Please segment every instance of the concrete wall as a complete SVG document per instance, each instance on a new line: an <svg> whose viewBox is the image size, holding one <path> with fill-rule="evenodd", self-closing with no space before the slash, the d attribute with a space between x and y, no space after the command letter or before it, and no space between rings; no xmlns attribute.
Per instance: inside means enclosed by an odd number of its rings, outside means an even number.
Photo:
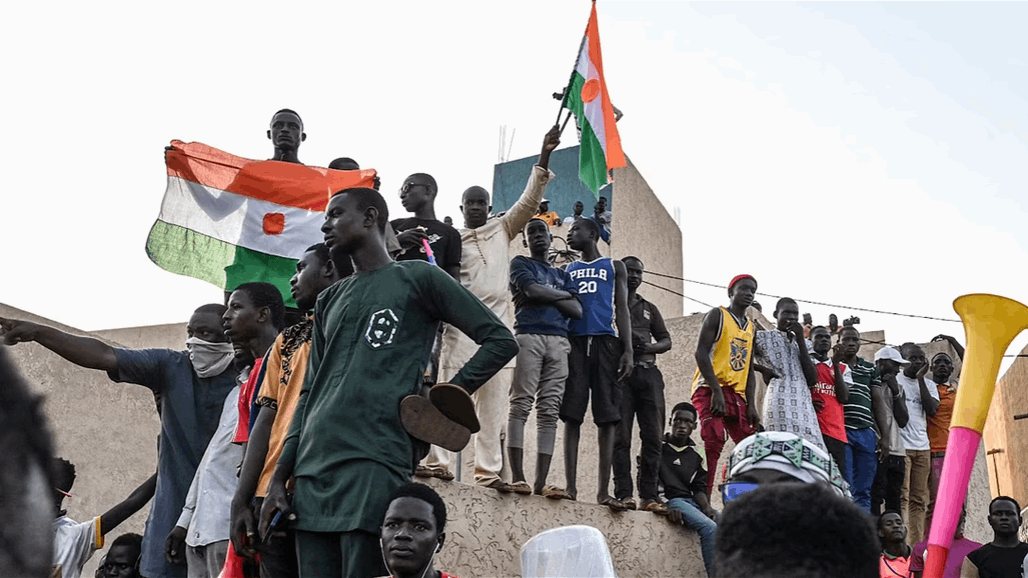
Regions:
<svg viewBox="0 0 1028 578"><path fill-rule="evenodd" d="M436 568L460 576L485 577L511 577L520 575L520 548L531 537L545 530L568 525L583 524L595 527L605 535L617 574L623 577L667 577L700 578L705 576L696 533L671 524L667 519L647 512L624 512L613 514L605 507L581 502L554 501L541 497L499 493L485 488L433 479L426 482L437 490L447 504L448 515L446 543L437 558Z"/></svg>
<svg viewBox="0 0 1028 578"><path fill-rule="evenodd" d="M612 200L612 222L611 249L614 257L621 258L631 255L641 258L647 270L679 278L683 278L682 234L678 225L653 192L630 159L627 167L614 170L613 186L615 194ZM645 281L671 290L666 291L644 284L639 292L658 307L665 319L680 317L683 313L683 281L649 275L644 277Z"/></svg>
<svg viewBox="0 0 1028 578"><path fill-rule="evenodd" d="M984 432L984 442L989 451L996 452L989 456L989 477L993 496L1006 495L1014 498L1023 506L1028 506L1028 419L1014 420L1013 415L1028 414L1028 398L1025 394L1028 389L1028 357L1018 357L998 382L991 405ZM1019 353L1028 356L1028 346Z"/></svg>
<svg viewBox="0 0 1028 578"><path fill-rule="evenodd" d="M702 571L695 536L681 531L649 513L633 512L614 515L595 504L597 460L595 429L588 418L582 430L579 460L579 502L555 504L537 497L521 498L461 484L439 484L453 513L448 545L440 557L441 567L467 576L515 575L520 544L541 530L574 523L586 523L598 527L607 536L617 566L623 575L640 576L676 575L699 576ZM65 504L75 519L89 519L121 500L153 472L156 464L156 441L159 425L150 392L138 386L111 383L102 372L78 368L35 344L21 344L9 349L13 359L28 379L48 398L45 407L55 433L58 454L76 463L79 472L72 499ZM695 368L694 354L702 315L666 319L674 343L671 351L657 358L665 379L667 407L691 397L691 383ZM978 455L969 490L967 536L984 542L992 535L986 523L991 467L987 470L983 446ZM160 326L109 330L93 333L132 347L180 347L185 338L184 323ZM1028 362L1018 360L1001 382L995 403L1006 403L1007 410L994 409L993 416L1028 412L1013 392L1028 379ZM987 429L987 435L999 436L995 447L1011 448L1011 456L1025 455L1023 447L1009 445L1027 439L1021 421ZM87 333L0 304L0 316L32 320L82 335ZM564 485L561 427L549 482ZM112 537L127 531L141 532L147 508L113 533ZM526 430L526 449L530 457L536 450L534 414ZM1023 470L1001 474L1000 489L1013 493L1005 480L1025 479ZM466 480L470 477L473 444L464 453ZM525 459L529 480L534 476L534 458ZM865 339L884 342L884 336L865 331ZM946 344L928 344L929 355ZM734 444L729 440L722 457L727 458ZM725 462L717 464L718 482ZM770 327L770 321L759 317L759 323ZM712 502L720 509L720 498L715 495ZM638 451L638 440L633 440L633 453ZM1028 503L1028 496L1014 494ZM100 555L87 568L91 571ZM874 344L867 357L879 346ZM656 550L648 545L661 544Z"/></svg>
<svg viewBox="0 0 1028 578"><path fill-rule="evenodd" d="M618 258L633 255L642 259L647 270L683 278L682 231L630 160L627 167L614 170L613 183L601 189L600 194L608 198L612 215L611 245L599 242L602 255ZM578 175L578 147L554 151L549 164L556 177L547 187L546 197L551 201L550 207L563 218L572 214L571 207L577 199L586 203L585 215L592 215L593 193L580 182ZM493 189L493 210L497 212L508 209L522 193L530 171L538 157L531 157L495 165ZM676 279L660 278L651 274L645 280L670 290L669 292L645 284L639 293L659 307L665 319L682 316L683 281ZM568 226L558 225L551 228L555 249L565 249ZM520 236L511 243L512 254L527 254Z"/></svg>
<svg viewBox="0 0 1028 578"><path fill-rule="evenodd" d="M118 343L127 348L139 349L158 348L165 348L178 351L186 349L185 342L187 337L186 328L187 322L161 325L112 329L95 331L90 334L105 340Z"/></svg>
<svg viewBox="0 0 1028 578"><path fill-rule="evenodd" d="M45 409L54 436L57 455L76 465L77 478L72 490L73 498L65 500L64 505L72 518L82 521L101 514L121 500L156 471L156 446L159 424L152 394L141 386L113 383L104 372L79 368L33 342L7 348L11 357L29 383L45 397ZM5 305L0 304L0 317L22 319L46 324L77 335L90 334ZM108 535L108 545L116 536L129 532L142 533L148 505ZM98 552L87 565L85 575L90 576L104 552Z"/></svg>

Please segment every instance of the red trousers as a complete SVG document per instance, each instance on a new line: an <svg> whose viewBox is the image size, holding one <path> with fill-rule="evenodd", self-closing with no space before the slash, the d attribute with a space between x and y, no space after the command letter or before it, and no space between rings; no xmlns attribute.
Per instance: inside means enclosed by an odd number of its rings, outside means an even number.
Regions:
<svg viewBox="0 0 1028 578"><path fill-rule="evenodd" d="M724 416L714 416L711 412L711 389L705 385L697 388L692 397L692 403L697 410L700 421L700 434L704 443L706 459L708 496L712 494L716 471L722 450L729 436L737 443L755 433L755 429L748 421L748 406L745 399L732 388L724 385L722 389L726 404L726 410Z"/></svg>

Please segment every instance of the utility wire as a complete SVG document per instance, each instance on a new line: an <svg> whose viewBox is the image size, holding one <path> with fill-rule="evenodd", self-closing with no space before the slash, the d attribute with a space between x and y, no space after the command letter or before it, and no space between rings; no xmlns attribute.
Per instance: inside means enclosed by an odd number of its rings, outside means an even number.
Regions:
<svg viewBox="0 0 1028 578"><path fill-rule="evenodd" d="M796 301L805 303L859 311L939 321L952 322L961 322L960 320L885 311L850 306L840 305L794 298ZM687 279L646 270L645 273L659 277L668 278L711 287L726 289L727 286ZM665 290L710 308L713 306L670 289L643 280L643 283ZM862 342L868 344L879 344L884 346L899 347L882 341L872 341L861 338ZM1002 357L1011 358L1028 358L1028 354L1006 354ZM778 299L783 297L774 295L759 292L756 294Z"/></svg>
<svg viewBox="0 0 1028 578"><path fill-rule="evenodd" d="M643 280L642 282L646 284L663 290L674 294L699 304L709 308L713 308L713 306L668 288Z"/></svg>
<svg viewBox="0 0 1028 578"><path fill-rule="evenodd" d="M794 301L843 309L890 315L938 321L951 322L960 322L960 320L919 315L887 311L844 305L808 300L793 297ZM726 289L728 286L705 282L687 279L646 270L645 272L651 275L678 280L690 283L717 288ZM777 299L781 299L783 296L769 294L760 292L756 294Z"/></svg>

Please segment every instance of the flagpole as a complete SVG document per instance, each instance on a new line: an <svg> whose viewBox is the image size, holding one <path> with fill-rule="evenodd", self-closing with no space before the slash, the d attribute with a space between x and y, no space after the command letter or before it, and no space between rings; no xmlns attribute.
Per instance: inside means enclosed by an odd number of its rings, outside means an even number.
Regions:
<svg viewBox="0 0 1028 578"><path fill-rule="evenodd" d="M569 77L566 87L564 88L562 97L560 100L560 106L555 124L559 124L561 114L565 108L565 104L568 99L568 92L571 88L575 73L581 53L587 38L588 25L580 43L578 54L576 54L576 60ZM561 134L563 133L563 125L561 128ZM569 117L572 114L569 108ZM564 126L568 123L565 119Z"/></svg>

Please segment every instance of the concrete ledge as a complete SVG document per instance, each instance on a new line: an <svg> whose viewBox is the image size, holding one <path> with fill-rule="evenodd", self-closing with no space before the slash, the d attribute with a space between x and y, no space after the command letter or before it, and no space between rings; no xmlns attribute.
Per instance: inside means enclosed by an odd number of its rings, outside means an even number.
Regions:
<svg viewBox="0 0 1028 578"><path fill-rule="evenodd" d="M478 578L520 576L520 548L531 537L545 530L573 524L585 524L599 529L605 535L618 577L666 577L701 578L705 576L697 534L681 526L674 526L663 517L647 512L630 511L615 514L594 503L551 500L537 496L521 496L461 483L419 478L419 482L428 484L439 492L448 507L447 539L436 563L436 568L461 576L472 576Z"/></svg>

